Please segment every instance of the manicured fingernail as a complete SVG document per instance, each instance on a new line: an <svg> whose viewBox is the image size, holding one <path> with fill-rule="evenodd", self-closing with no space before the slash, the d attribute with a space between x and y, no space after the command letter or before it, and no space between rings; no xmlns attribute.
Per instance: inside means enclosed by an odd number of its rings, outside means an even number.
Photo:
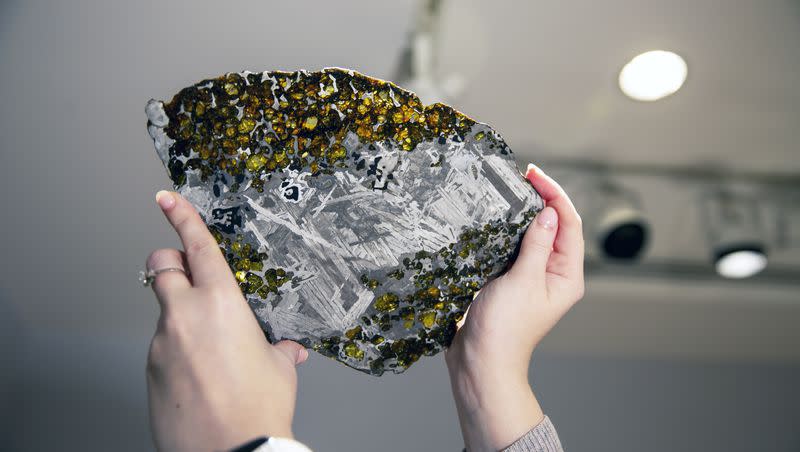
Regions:
<svg viewBox="0 0 800 452"><path fill-rule="evenodd" d="M551 207L546 207L536 216L537 223L546 229L551 229L555 227L557 223L558 219L555 210Z"/></svg>
<svg viewBox="0 0 800 452"><path fill-rule="evenodd" d="M537 173L535 172L540 172L539 168L534 164L532 163L528 163L526 172L526 176L530 174L532 172Z"/></svg>
<svg viewBox="0 0 800 452"><path fill-rule="evenodd" d="M173 195L169 192L165 190L162 190L156 193L156 200L160 207L165 210L170 208L175 205L175 199Z"/></svg>

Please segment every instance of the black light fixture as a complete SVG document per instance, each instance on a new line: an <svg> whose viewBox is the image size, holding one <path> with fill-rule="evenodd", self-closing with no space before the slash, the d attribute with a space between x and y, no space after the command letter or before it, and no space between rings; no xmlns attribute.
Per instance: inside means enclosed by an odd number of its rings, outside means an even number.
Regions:
<svg viewBox="0 0 800 452"><path fill-rule="evenodd" d="M607 258L624 261L631 261L640 258L649 243L650 233L650 226L644 214L639 206L639 200L635 193L620 186L607 181L602 181L596 188L592 196L593 234L600 252Z"/></svg>

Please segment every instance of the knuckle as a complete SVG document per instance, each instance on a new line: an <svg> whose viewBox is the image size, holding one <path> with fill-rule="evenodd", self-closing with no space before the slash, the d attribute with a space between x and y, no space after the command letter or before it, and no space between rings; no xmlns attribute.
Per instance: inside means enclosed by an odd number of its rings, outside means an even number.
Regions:
<svg viewBox="0 0 800 452"><path fill-rule="evenodd" d="M162 335L156 334L151 341L146 364L146 374L153 376L158 375L163 361L164 347Z"/></svg>
<svg viewBox="0 0 800 452"><path fill-rule="evenodd" d="M231 292L222 287L218 286L214 286L209 288L206 294L207 298L206 303L212 307L217 308L221 308L226 311L229 307L229 302L227 301L231 299Z"/></svg>
<svg viewBox="0 0 800 452"><path fill-rule="evenodd" d="M172 340L181 337L184 329L182 323L175 314L162 314L158 328L158 336L162 342L166 340Z"/></svg>
<svg viewBox="0 0 800 452"><path fill-rule="evenodd" d="M543 241L539 240L531 240L531 246L535 252L540 253L550 253L552 249L552 245L548 242Z"/></svg>
<svg viewBox="0 0 800 452"><path fill-rule="evenodd" d="M208 296L211 301L220 301L224 300L229 297L228 291L223 288L219 286L214 286L208 289Z"/></svg>
<svg viewBox="0 0 800 452"><path fill-rule="evenodd" d="M157 268L171 258L172 250L170 249L158 249L151 252L148 256L146 260L146 268L151 269Z"/></svg>
<svg viewBox="0 0 800 452"><path fill-rule="evenodd" d="M202 238L190 241L187 247L187 254L191 254L199 256L204 256L209 254L213 251L217 244L213 241L208 238Z"/></svg>
<svg viewBox="0 0 800 452"><path fill-rule="evenodd" d="M176 215L175 219L173 220L173 224L176 229L180 230L186 227L190 223L191 219L191 215L189 215L185 212L181 212Z"/></svg>

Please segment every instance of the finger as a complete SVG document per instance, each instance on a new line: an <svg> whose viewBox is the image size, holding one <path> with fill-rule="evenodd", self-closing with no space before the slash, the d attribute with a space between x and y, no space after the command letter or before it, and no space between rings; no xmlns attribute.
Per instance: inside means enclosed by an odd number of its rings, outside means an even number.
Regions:
<svg viewBox="0 0 800 452"><path fill-rule="evenodd" d="M540 283L544 282L548 264L558 229L558 215L553 207L547 206L538 214L523 236L519 254L508 273L511 278L521 281L534 281Z"/></svg>
<svg viewBox="0 0 800 452"><path fill-rule="evenodd" d="M309 355L307 350L303 346L296 342L287 340L284 340L274 344L274 347L294 365L298 365L306 361Z"/></svg>
<svg viewBox="0 0 800 452"><path fill-rule="evenodd" d="M191 287L191 283L186 274L182 272L170 271L165 271L155 275L151 285L162 305L169 293L184 289ZM146 269L155 271L168 268L178 268L187 269L188 267L184 254L180 250L168 248L170 249L159 249L151 252L146 261Z"/></svg>
<svg viewBox="0 0 800 452"><path fill-rule="evenodd" d="M167 218L178 234L183 244L192 277L193 285L199 287L212 285L224 282L234 284L235 282L226 261L220 250L216 241L195 209L187 200L175 192L159 191L156 196L156 200Z"/></svg>
<svg viewBox="0 0 800 452"><path fill-rule="evenodd" d="M546 205L555 209L558 219L557 233L553 244L553 248L556 255L551 258L548 267L548 272L553 273L574 281L582 281L583 277L584 243L582 221L572 202L562 188L551 178L545 174L533 164L529 164L526 177L545 201Z"/></svg>

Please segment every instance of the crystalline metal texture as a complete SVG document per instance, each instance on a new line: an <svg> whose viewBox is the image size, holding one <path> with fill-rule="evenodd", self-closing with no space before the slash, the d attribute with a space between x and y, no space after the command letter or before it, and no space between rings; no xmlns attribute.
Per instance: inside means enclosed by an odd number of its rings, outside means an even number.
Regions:
<svg viewBox="0 0 800 452"><path fill-rule="evenodd" d="M327 69L316 72L234 72L184 88L168 102L151 100L146 107L148 131L176 189L196 207L219 244L247 300L270 340L292 339L359 370L380 376L386 370L400 373L424 355L433 355L451 343L456 325L483 283L502 272L515 252L522 234L544 203L519 171L507 146L494 130L442 104L423 106L417 96L390 83L342 69Z"/></svg>

